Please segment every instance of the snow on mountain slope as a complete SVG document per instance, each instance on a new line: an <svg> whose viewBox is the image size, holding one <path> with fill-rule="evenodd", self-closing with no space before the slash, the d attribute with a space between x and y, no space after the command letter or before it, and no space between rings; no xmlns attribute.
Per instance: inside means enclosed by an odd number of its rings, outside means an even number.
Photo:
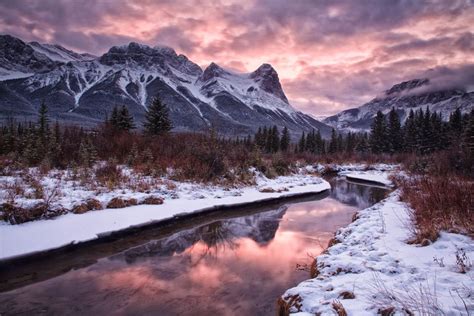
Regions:
<svg viewBox="0 0 474 316"><path fill-rule="evenodd" d="M41 44L37 42L30 42L29 45L37 52L42 54L46 56L53 61L64 62L64 63L72 61L86 61L95 59L97 57L90 54L80 54L67 49L59 45Z"/></svg>
<svg viewBox="0 0 474 316"><path fill-rule="evenodd" d="M185 56L164 45L152 47L134 42L120 46L115 46L97 59L85 54L79 54L59 46L34 42L28 44L11 36L0 38L0 66L0 80L6 88L9 104L23 104L29 101L28 110L32 118L36 115L35 110L43 100L48 104L50 115L60 120L75 121L82 125L93 125L102 121L116 105L125 105L139 123L143 120L146 108L157 94L168 107L176 131L204 131L212 128L224 134L242 136L255 133L259 126L287 126L295 139L304 131L320 130L323 136L329 136L330 128L291 107L283 91L276 71L270 64L264 64L252 73L237 73L226 70L212 62L204 71ZM8 115L15 118L15 106L10 106ZM21 117L25 118L24 110Z"/></svg>
<svg viewBox="0 0 474 316"><path fill-rule="evenodd" d="M403 122L407 117L411 109L414 111L421 109L425 110L429 107L430 111L440 112L444 120L447 120L452 112L458 108L464 113L470 112L474 107L474 92L467 92L461 89L456 89L438 90L430 85L430 79L415 79L397 84L385 92L384 96L376 98L360 107L346 110L339 113L333 116L327 117L323 122L338 129L348 131L368 131L374 117L379 110L385 114L389 112L393 106Z"/></svg>

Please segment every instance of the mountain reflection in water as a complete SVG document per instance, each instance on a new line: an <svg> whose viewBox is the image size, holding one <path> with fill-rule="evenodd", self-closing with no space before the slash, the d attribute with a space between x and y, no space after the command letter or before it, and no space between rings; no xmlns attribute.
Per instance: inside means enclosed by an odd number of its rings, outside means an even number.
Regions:
<svg viewBox="0 0 474 316"><path fill-rule="evenodd" d="M68 314L113 314L206 315L210 314L227 315L263 315L274 314L276 309L276 298L288 288L309 277L308 272L295 270L296 265L312 262L309 254L314 256L322 252L337 228L348 224L356 211L371 205L384 197L385 190L333 179L331 195L321 200L289 204L270 211L228 219L215 221L205 225L176 232L168 237L149 241L99 260L89 266L68 272L51 279L0 294L0 314L4 315L21 313Z"/></svg>

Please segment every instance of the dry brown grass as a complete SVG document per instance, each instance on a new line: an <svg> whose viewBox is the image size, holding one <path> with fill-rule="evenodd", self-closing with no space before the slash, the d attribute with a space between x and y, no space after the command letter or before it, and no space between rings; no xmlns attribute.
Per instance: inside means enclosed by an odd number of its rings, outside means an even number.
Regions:
<svg viewBox="0 0 474 316"><path fill-rule="evenodd" d="M347 313L344 307L340 301L339 300L335 300L332 302L332 306L333 308L336 312L338 316L347 316Z"/></svg>
<svg viewBox="0 0 474 316"><path fill-rule="evenodd" d="M413 239L409 241L416 243L420 243L424 240L436 240L440 231L449 231L462 233L470 236L474 236L474 181L456 176L438 177L440 176L419 176L409 180L399 180L398 184L401 189L401 199L409 204L412 210L411 217L414 224Z"/></svg>
<svg viewBox="0 0 474 316"><path fill-rule="evenodd" d="M292 308L299 312L301 311L301 307L302 307L301 303L302 299L301 298L298 294L294 295L290 295L284 298L284 299L280 297L277 302L277 309L278 307L277 315L282 316L286 316L290 315L290 312Z"/></svg>

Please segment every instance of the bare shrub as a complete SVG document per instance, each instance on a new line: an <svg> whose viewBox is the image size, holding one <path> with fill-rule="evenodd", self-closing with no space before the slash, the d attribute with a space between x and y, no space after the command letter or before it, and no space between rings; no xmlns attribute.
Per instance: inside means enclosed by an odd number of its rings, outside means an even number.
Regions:
<svg viewBox="0 0 474 316"><path fill-rule="evenodd" d="M158 205L163 204L163 199L159 197L153 196L149 196L145 198L140 204Z"/></svg>
<svg viewBox="0 0 474 316"><path fill-rule="evenodd" d="M387 287L385 282L380 277L377 273L374 273L372 282L369 290L370 294L369 299L375 306L380 306L378 311L384 311L390 315L393 313L396 308L403 311L407 314L412 315L421 315L432 316L443 314L442 309L437 299L436 290L436 279L431 286L427 280L426 284L420 282L416 285L404 286L398 289L392 289Z"/></svg>
<svg viewBox="0 0 474 316"><path fill-rule="evenodd" d="M278 310L278 312L277 312L279 316L286 316L290 315L290 311L294 308L297 312L300 312L302 306L301 301L302 301L301 297L297 294L295 295L290 295L283 298L279 298L277 302Z"/></svg>
<svg viewBox="0 0 474 316"><path fill-rule="evenodd" d="M137 205L138 203L138 201L134 198L127 199L116 197L112 199L111 199L107 205L107 208L122 208L130 206Z"/></svg>
<svg viewBox="0 0 474 316"><path fill-rule="evenodd" d="M338 316L347 316L347 313L344 307L340 301L339 300L335 300L332 302L332 306L333 308L336 312Z"/></svg>
<svg viewBox="0 0 474 316"><path fill-rule="evenodd" d="M447 177L423 176L410 179L399 179L398 184L401 189L401 199L409 204L412 210L410 216L415 226L414 236L411 242L416 243L421 243L425 238L432 241L436 240L441 230L464 233L472 236L474 233L474 194L474 182L458 177Z"/></svg>
<svg viewBox="0 0 474 316"><path fill-rule="evenodd" d="M126 178L122 173L122 169L118 166L116 161L110 160L104 164L98 167L94 170L95 176L100 185L105 186L110 189L113 189L123 184Z"/></svg>
<svg viewBox="0 0 474 316"><path fill-rule="evenodd" d="M17 198L24 196L25 192L24 184L20 181L16 180L12 183L7 183L3 185L1 189L6 193L5 196L7 203L12 204L14 204Z"/></svg>
<svg viewBox="0 0 474 316"><path fill-rule="evenodd" d="M472 265L472 263L468 257L465 251L461 248L457 248L456 253L455 251L456 260L456 264L460 273L466 273L471 269Z"/></svg>

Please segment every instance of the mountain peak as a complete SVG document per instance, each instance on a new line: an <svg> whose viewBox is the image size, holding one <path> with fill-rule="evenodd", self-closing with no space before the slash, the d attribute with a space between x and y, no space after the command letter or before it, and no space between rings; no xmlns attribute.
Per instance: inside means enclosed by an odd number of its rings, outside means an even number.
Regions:
<svg viewBox="0 0 474 316"><path fill-rule="evenodd" d="M276 70L271 66L273 65L266 63L264 63L258 67L252 74L254 74L254 76L271 75L277 75L277 74Z"/></svg>
<svg viewBox="0 0 474 316"><path fill-rule="evenodd" d="M285 95L282 88L280 83L278 74L274 68L268 63L264 63L256 70L250 74L250 78L254 79L260 86L265 92L271 93L275 95L286 103L289 104L288 100Z"/></svg>
<svg viewBox="0 0 474 316"><path fill-rule="evenodd" d="M220 77L224 74L228 73L228 72L214 62L210 62L212 63L207 67L206 68L202 74L200 79L203 81L207 81L211 79L216 77Z"/></svg>
<svg viewBox="0 0 474 316"><path fill-rule="evenodd" d="M50 70L56 66L56 63L44 54L36 52L32 47L20 39L7 34L5 35L0 35L0 61L2 61L1 68L5 69L12 72L30 73Z"/></svg>
<svg viewBox="0 0 474 316"><path fill-rule="evenodd" d="M430 82L428 78L424 78L420 79L415 79L407 81L402 82L394 85L388 90L384 91L387 96L391 96L395 94L398 94L402 92L407 92L410 90L426 85L428 85Z"/></svg>

